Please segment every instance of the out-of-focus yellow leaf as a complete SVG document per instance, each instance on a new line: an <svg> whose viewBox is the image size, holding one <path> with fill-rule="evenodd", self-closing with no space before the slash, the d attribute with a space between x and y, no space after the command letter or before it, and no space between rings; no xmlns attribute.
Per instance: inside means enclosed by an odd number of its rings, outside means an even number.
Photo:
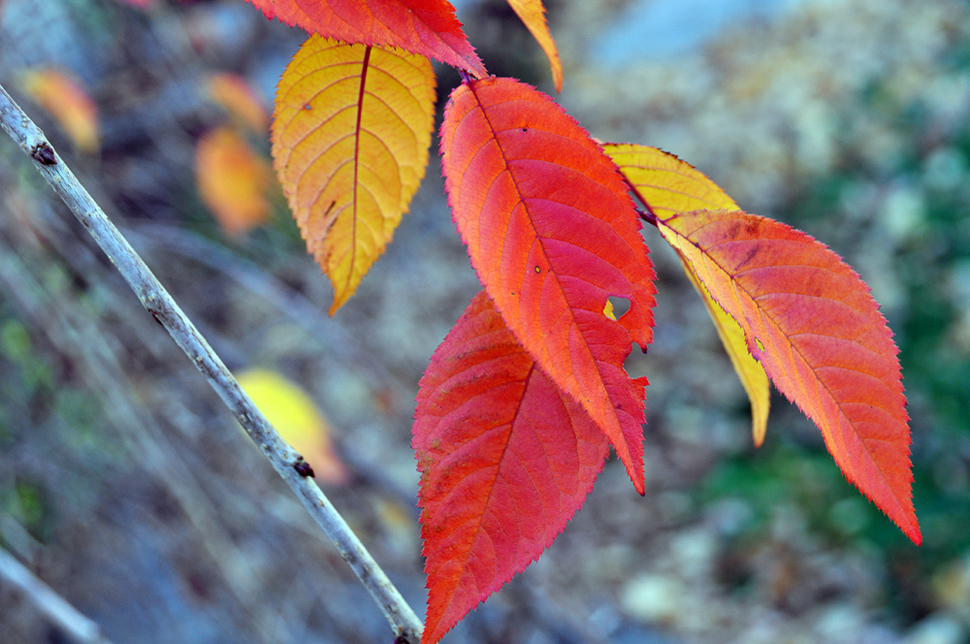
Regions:
<svg viewBox="0 0 970 644"><path fill-rule="evenodd" d="M209 97L223 107L235 121L243 125L257 135L263 135L269 129L270 117L268 111L251 85L241 76L231 73L220 73L212 76L208 85L208 91Z"/></svg>
<svg viewBox="0 0 970 644"><path fill-rule="evenodd" d="M203 135L198 142L196 153L196 175L200 192L207 206L212 210L223 229L231 235L237 236L266 221L270 211L270 204L267 193L272 183L272 171L267 160L257 154L240 134L235 129L228 127L219 127Z"/></svg>
<svg viewBox="0 0 970 644"><path fill-rule="evenodd" d="M50 69L27 71L22 80L22 87L27 94L55 119L70 137L78 150L88 153L97 152L100 146L99 138L98 112L97 107L86 91L74 80L62 72Z"/></svg>
<svg viewBox="0 0 970 644"><path fill-rule="evenodd" d="M739 210L738 206L723 190L695 168L673 155L656 148L630 144L606 144L603 149L615 161L641 201L661 220L677 213L708 209L713 210ZM769 381L764 369L749 353L741 326L716 303L700 282L686 258L678 250L685 272L701 296L714 322L721 340L748 395L752 408L752 431L755 445L760 446L765 438L770 402Z"/></svg>
<svg viewBox="0 0 970 644"><path fill-rule="evenodd" d="M550 62L554 82L557 92L561 92L563 81L563 72L562 65L556 44L551 35L545 15L545 10L542 0L507 0L510 5L533 35L540 45Z"/></svg>
<svg viewBox="0 0 970 644"><path fill-rule="evenodd" d="M250 369L238 375L237 380L267 419L279 433L312 467L316 478L335 484L347 483L349 476L347 468L337 456L331 440L329 428L323 416L307 393L297 385L275 372L267 369Z"/></svg>
<svg viewBox="0 0 970 644"><path fill-rule="evenodd" d="M307 246L331 281L335 291L331 315L354 293L363 276L384 250L423 177L427 162L434 114L435 78L429 60L398 50L345 44L312 35L292 59L279 84L273 123L273 153L275 167Z"/></svg>

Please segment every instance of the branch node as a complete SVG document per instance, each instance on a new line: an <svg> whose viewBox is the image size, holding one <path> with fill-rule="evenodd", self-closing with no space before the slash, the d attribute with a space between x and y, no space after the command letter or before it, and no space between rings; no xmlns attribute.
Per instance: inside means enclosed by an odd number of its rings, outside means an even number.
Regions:
<svg viewBox="0 0 970 644"><path fill-rule="evenodd" d="M35 161L45 166L57 165L57 160L53 149L45 140L32 147L30 155Z"/></svg>
<svg viewBox="0 0 970 644"><path fill-rule="evenodd" d="M315 474L311 465L305 461L303 457L299 456L293 466L293 469L303 478L311 477L315 478Z"/></svg>

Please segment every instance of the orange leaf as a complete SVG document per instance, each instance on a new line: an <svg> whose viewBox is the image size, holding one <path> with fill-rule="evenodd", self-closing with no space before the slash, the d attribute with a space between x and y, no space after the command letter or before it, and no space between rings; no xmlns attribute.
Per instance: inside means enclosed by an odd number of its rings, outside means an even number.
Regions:
<svg viewBox="0 0 970 644"><path fill-rule="evenodd" d="M562 65L556 44L549 30L542 0L508 0L509 4L517 14L541 46L550 63L556 91L561 93L563 80L563 72Z"/></svg>
<svg viewBox="0 0 970 644"><path fill-rule="evenodd" d="M337 455L331 438L328 424L308 394L300 387L274 371L256 368L242 372L236 377L239 383L282 438L304 457L305 461L310 464L317 479L335 484L343 484L349 482L349 472Z"/></svg>
<svg viewBox="0 0 970 644"><path fill-rule="evenodd" d="M514 337L486 294L480 291L435 353L420 385L412 442L422 475L419 499L429 593L427 618L422 644L433 644L473 608L538 557L559 534L587 496L607 456L608 441L575 400L561 393Z"/></svg>
<svg viewBox="0 0 970 644"><path fill-rule="evenodd" d="M398 47L415 54L432 58L480 77L488 74L455 17L455 8L446 0L248 0L270 18L276 17L289 26L297 25L307 31L347 43L381 47Z"/></svg>
<svg viewBox="0 0 970 644"><path fill-rule="evenodd" d="M921 537L911 498L910 434L896 346L892 334L864 282L836 254L806 234L769 219L737 211L696 211L657 219L662 235L689 260L700 280L719 304L743 325L751 354L759 360L776 387L805 412L820 428L827 447L845 476L881 509L918 545Z"/></svg>
<svg viewBox="0 0 970 644"><path fill-rule="evenodd" d="M203 135L198 142L196 153L196 172L199 189L206 204L214 213L218 222L228 234L237 236L266 221L270 211L270 204L266 194L272 184L272 173L268 162L253 151L249 144L231 127L219 127Z"/></svg>
<svg viewBox="0 0 970 644"><path fill-rule="evenodd" d="M98 152L99 146L98 107L76 81L60 71L48 69L27 72L23 77L22 85L25 92L57 121L80 151L90 153Z"/></svg>
<svg viewBox="0 0 970 644"><path fill-rule="evenodd" d="M666 217L681 212L705 209L737 210L738 206L726 193L704 175L675 156L655 148L631 144L607 144L604 149L617 164L638 197L656 217ZM770 391L768 379L762 367L749 353L741 326L716 303L702 286L686 258L678 251L686 274L702 298L714 323L720 338L750 400L752 409L752 432L755 445L760 447L765 438L770 402Z"/></svg>
<svg viewBox="0 0 970 644"><path fill-rule="evenodd" d="M243 125L256 134L263 135L269 127L270 118L266 108L250 84L241 76L231 73L220 73L212 76L208 85L208 92L211 99L221 105L235 121Z"/></svg>
<svg viewBox="0 0 970 644"><path fill-rule="evenodd" d="M642 438L644 379L633 381L622 367L633 341L644 347L652 340L654 277L634 205L615 166L583 129L546 95L517 81L495 77L463 84L452 93L442 128L443 169L453 215L479 277L514 334L560 388L579 401L616 448L639 492L643 493ZM602 313L610 295L628 299L631 308L616 322Z"/></svg>
<svg viewBox="0 0 970 644"><path fill-rule="evenodd" d="M423 177L427 162L434 116L435 78L429 60L401 51L345 44L312 35L292 59L279 84L273 124L273 152L276 170L307 245L336 290L331 315L354 293L359 283L390 240Z"/></svg>

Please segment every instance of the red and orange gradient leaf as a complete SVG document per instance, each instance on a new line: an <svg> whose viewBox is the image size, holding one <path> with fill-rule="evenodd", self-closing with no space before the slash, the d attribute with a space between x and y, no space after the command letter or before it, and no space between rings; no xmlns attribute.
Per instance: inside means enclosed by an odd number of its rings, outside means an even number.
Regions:
<svg viewBox="0 0 970 644"><path fill-rule="evenodd" d="M298 26L311 33L353 44L360 44L377 47L397 47L415 54L435 59L479 77L487 75L487 71L465 35L455 13L454 7L446 0L248 0L270 18L278 18L285 24Z"/></svg>
<svg viewBox="0 0 970 644"><path fill-rule="evenodd" d="M607 144L603 148L619 167L636 195L656 217L665 218L677 213L705 209L739 210L737 204L718 186L700 172L675 156L655 148L633 144ZM750 354L741 326L716 303L699 281L690 264L682 254L678 252L686 274L702 298L714 323L722 343L749 398L752 410L752 434L755 445L761 447L765 437L770 406L770 390L768 378L763 368Z"/></svg>
<svg viewBox="0 0 970 644"><path fill-rule="evenodd" d="M562 92L563 76L563 68L556 44L550 32L546 18L546 13L542 0L508 0L509 4L532 34L543 50L550 62L554 83L557 92Z"/></svg>
<svg viewBox="0 0 970 644"><path fill-rule="evenodd" d="M803 410L820 428L826 445L844 475L868 497L917 545L922 541L912 502L911 441L897 349L890 330L863 280L833 252L808 235L772 220L738 211L695 211L657 219L660 232L689 262L714 299L744 327L750 353L759 360L776 387Z"/></svg>
<svg viewBox="0 0 970 644"><path fill-rule="evenodd" d="M655 275L640 233L640 220L616 166L580 126L546 95L513 79L490 78L463 84L453 91L441 131L443 166L453 216L479 278L513 333L560 389L577 400L611 441L641 495L644 490L642 455L643 391L645 380L632 380L622 366L634 342L645 348L652 338ZM616 322L603 314L610 296L628 299L631 308Z"/></svg>
<svg viewBox="0 0 970 644"><path fill-rule="evenodd" d="M515 338L485 292L479 292L436 352L420 384L412 442L422 476L419 498L429 596L423 644L434 644L473 608L537 558L550 545L584 501L604 463L608 450L607 439L575 400L562 393Z"/></svg>
<svg viewBox="0 0 970 644"><path fill-rule="evenodd" d="M361 280L386 247L424 176L433 126L436 79L428 59L399 50L345 44L312 35L295 55L279 83L273 125L273 157L278 176L307 246L331 281L335 291L331 315L355 292Z"/></svg>

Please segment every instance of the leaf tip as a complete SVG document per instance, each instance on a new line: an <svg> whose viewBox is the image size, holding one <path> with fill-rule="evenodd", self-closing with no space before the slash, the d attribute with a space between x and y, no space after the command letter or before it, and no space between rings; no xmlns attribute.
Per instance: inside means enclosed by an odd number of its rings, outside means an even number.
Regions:
<svg viewBox="0 0 970 644"><path fill-rule="evenodd" d="M911 539L916 546L920 546L922 543L922 537L920 529L918 524L914 517L913 523L909 526L909 530L904 529L904 533Z"/></svg>

